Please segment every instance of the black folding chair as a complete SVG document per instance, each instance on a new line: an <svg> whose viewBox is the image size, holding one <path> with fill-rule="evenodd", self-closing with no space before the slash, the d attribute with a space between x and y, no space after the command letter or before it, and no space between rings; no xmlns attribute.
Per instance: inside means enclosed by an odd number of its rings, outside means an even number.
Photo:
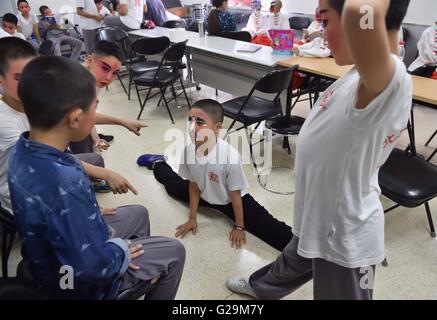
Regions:
<svg viewBox="0 0 437 320"><path fill-rule="evenodd" d="M186 28L186 21L182 19L178 20L170 20L165 22L162 26L162 27L171 29L176 28Z"/></svg>
<svg viewBox="0 0 437 320"><path fill-rule="evenodd" d="M149 71L135 77L134 81L140 105L140 110L137 119L140 119L141 115L148 100L158 94L161 94L161 98L164 102L171 120L174 125L174 120L168 105L168 102L165 96L166 91L170 86L174 91L174 83L179 81L189 107L191 108L190 102L184 87L181 74L180 73L177 66L180 62L185 53L187 40L182 42L171 45L165 52L161 60L161 63L156 71ZM144 87L149 89L143 102L141 99L139 87ZM150 96L150 95L153 88L158 88L160 91Z"/></svg>
<svg viewBox="0 0 437 320"><path fill-rule="evenodd" d="M283 114L280 98L281 93L288 88L296 67L279 70L274 70L263 76L252 88L248 95L236 98L223 103L224 115L234 120L233 121L226 132L225 138L232 133L244 129L249 143L251 160L255 169L257 170L257 165L253 157L253 151L252 136L262 122ZM253 95L256 91L275 96L272 100ZM242 127L231 131L237 122L241 123ZM249 133L248 127L255 124L256 125L253 131Z"/></svg>
<svg viewBox="0 0 437 320"><path fill-rule="evenodd" d="M14 220L13 215L5 209L0 205L0 223L1 245L2 269L2 274L3 278L8 278L8 262L13 243L17 232L16 226Z"/></svg>
<svg viewBox="0 0 437 320"><path fill-rule="evenodd" d="M410 122L408 124L408 132L410 140L410 147L406 150L394 149L386 162L381 168L379 174L379 184L382 190L382 194L397 204L385 210L386 213L398 207L402 206L410 208L414 208L423 205L425 205L431 236L436 238L436 234L429 204L430 201L437 196L437 167L418 156L416 150L413 128Z"/></svg>
<svg viewBox="0 0 437 320"><path fill-rule="evenodd" d="M129 77L128 98L130 101L132 81L134 77L146 72L151 71L155 71L159 68L160 62L153 60L147 60L147 56L159 54L164 51L169 47L170 43L169 38L165 37L159 37L155 38L141 38L136 40L132 45L131 58L134 57L143 55L146 60L138 62L129 62Z"/></svg>

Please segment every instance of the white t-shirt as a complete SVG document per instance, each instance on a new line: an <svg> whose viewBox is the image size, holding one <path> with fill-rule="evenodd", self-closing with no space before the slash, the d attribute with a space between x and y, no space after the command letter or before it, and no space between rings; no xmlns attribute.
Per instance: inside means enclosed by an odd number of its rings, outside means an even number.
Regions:
<svg viewBox="0 0 437 320"><path fill-rule="evenodd" d="M423 33L417 45L419 53L418 58L409 66L408 70L411 72L424 65L430 63L437 62L437 24L426 29Z"/></svg>
<svg viewBox="0 0 437 320"><path fill-rule="evenodd" d="M132 29L140 29L140 26L143 20L144 14L144 8L145 0L121 0L119 4L126 4L128 8L128 11L126 16L120 16L120 19L123 24Z"/></svg>
<svg viewBox="0 0 437 320"><path fill-rule="evenodd" d="M219 138L215 147L206 157L195 157L195 144L190 144L185 147L181 160L179 168L179 175L185 179L189 180L196 183L200 190L202 199L211 204L220 205L225 205L231 202L229 195L229 191L234 191L241 190L241 197L247 194L248 183L242 167L240 156L237 150L228 143Z"/></svg>
<svg viewBox="0 0 437 320"><path fill-rule="evenodd" d="M268 33L267 32L267 24L268 20L267 16L266 16L260 12L253 12L249 17L248 22L245 28L241 29L250 33L252 37Z"/></svg>
<svg viewBox="0 0 437 320"><path fill-rule="evenodd" d="M30 130L29 122L26 115L13 109L1 100L0 101L0 124L1 122L0 131L0 201L2 206L12 213L12 210L9 193L7 177L8 162L10 150L15 144L23 132Z"/></svg>
<svg viewBox="0 0 437 320"><path fill-rule="evenodd" d="M0 27L0 38L9 37L11 36L8 32L4 31L4 29Z"/></svg>
<svg viewBox="0 0 437 320"><path fill-rule="evenodd" d="M38 24L39 22L37 16L33 14L29 14L28 18L23 17L21 13L20 12L17 16L18 20L18 26L20 27L25 38L28 39L32 36L33 32L33 28L34 24Z"/></svg>
<svg viewBox="0 0 437 320"><path fill-rule="evenodd" d="M97 15L99 14L96 6L94 0L76 0L76 7L81 8L85 11L90 14ZM87 30L94 30L100 28L101 28L101 23L97 21L94 19L83 17L81 15L81 28Z"/></svg>
<svg viewBox="0 0 437 320"><path fill-rule="evenodd" d="M12 36L25 40L26 40L25 36L21 33L16 31Z"/></svg>
<svg viewBox="0 0 437 320"><path fill-rule="evenodd" d="M325 91L316 104L305 122L298 138L295 163L296 189L294 204L294 233L299 239L298 254L307 258L321 258L348 268L356 268L380 263L384 258L384 213L379 197L381 192L378 182L379 168L384 164L395 145L395 141L407 127L412 100L412 82L404 64L398 57L393 55L396 65L394 76L387 88L364 109L355 108L360 77L355 67Z"/></svg>
<svg viewBox="0 0 437 320"><path fill-rule="evenodd" d="M287 15L283 13L278 13L280 14L269 14L268 21L267 30L286 30L290 29L290 25L289 20Z"/></svg>
<svg viewBox="0 0 437 320"><path fill-rule="evenodd" d="M322 32L324 31L322 23L321 23L316 20L314 20L309 26L307 30L309 34L311 34L317 32Z"/></svg>

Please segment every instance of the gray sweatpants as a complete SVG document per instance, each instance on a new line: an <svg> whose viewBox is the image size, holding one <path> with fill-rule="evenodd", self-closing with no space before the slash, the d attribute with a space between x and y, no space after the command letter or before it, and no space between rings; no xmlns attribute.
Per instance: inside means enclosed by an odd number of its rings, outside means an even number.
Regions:
<svg viewBox="0 0 437 320"><path fill-rule="evenodd" d="M185 259L185 249L181 242L175 239L164 237L150 236L150 226L148 213L146 207L137 206L130 206L118 207L115 215L105 215L104 218L107 223L113 230L113 236L125 239L132 239L133 246L139 243L143 245L144 254L134 259L132 263L140 267L139 271L129 269L124 275L121 290L124 290L133 286L140 281L149 281L159 276L159 279L150 293L147 294L147 298L151 300L173 300L176 296L183 270Z"/></svg>
<svg viewBox="0 0 437 320"><path fill-rule="evenodd" d="M108 16L104 18L104 23L106 27L119 27L123 29L123 30L127 32L135 30L125 25L121 20L119 16Z"/></svg>
<svg viewBox="0 0 437 320"><path fill-rule="evenodd" d="M104 160L102 156L96 153L77 153L79 154L74 154L73 156L80 161L96 166L104 168L105 167Z"/></svg>
<svg viewBox="0 0 437 320"><path fill-rule="evenodd" d="M53 43L54 51L54 55L58 56L62 56L61 49L62 44L68 44L72 46L72 52L70 58L74 61L79 61L80 53L81 55L83 45L82 41L76 38L63 34L59 34L55 35L49 35L48 34L47 39L52 41Z"/></svg>
<svg viewBox="0 0 437 320"><path fill-rule="evenodd" d="M250 284L258 298L266 300L271 299L279 299L291 293L313 278L313 295L315 300L371 300L373 297L373 285L375 266L354 269L346 268L323 259L310 259L302 257L297 253L299 238L295 236L285 248L274 262L258 270L251 275L249 280ZM364 281L365 271L373 272L369 282Z"/></svg>

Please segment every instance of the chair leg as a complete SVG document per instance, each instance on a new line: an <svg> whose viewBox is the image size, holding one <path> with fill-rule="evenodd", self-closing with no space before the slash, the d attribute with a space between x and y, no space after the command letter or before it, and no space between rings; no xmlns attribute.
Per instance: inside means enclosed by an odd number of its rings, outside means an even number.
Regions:
<svg viewBox="0 0 437 320"><path fill-rule="evenodd" d="M163 100L167 109L169 115L172 122L173 125L175 123L171 112L166 99L165 96L165 92L166 94L167 87L163 88L160 88L162 100Z"/></svg>
<svg viewBox="0 0 437 320"><path fill-rule="evenodd" d="M434 151L426 161L428 162L432 160L431 159L437 154L437 147Z"/></svg>
<svg viewBox="0 0 437 320"><path fill-rule="evenodd" d="M3 229L2 232L2 246L1 250L2 260L2 274L3 278L7 278L8 276L8 262L10 254L15 237L15 232L10 233L7 233L5 229ZM8 235L9 234L9 238L8 240Z"/></svg>
<svg viewBox="0 0 437 320"><path fill-rule="evenodd" d="M128 94L128 92L120 76L117 74L117 77L119 81L122 86L124 91L125 91L126 94Z"/></svg>
<svg viewBox="0 0 437 320"><path fill-rule="evenodd" d="M171 90L173 98L176 104L177 104L177 97L175 89L173 84L171 84Z"/></svg>
<svg viewBox="0 0 437 320"><path fill-rule="evenodd" d="M140 111L138 115L137 120L139 120L143 111L150 94L152 88L150 87L145 99L142 103L139 91L137 86L135 83L135 86L137 93L140 105Z"/></svg>
<svg viewBox="0 0 437 320"><path fill-rule="evenodd" d="M436 237L436 233L434 227L433 221L430 208L429 205L428 201L425 205L428 220L430 227L431 235L434 239Z"/></svg>
<svg viewBox="0 0 437 320"><path fill-rule="evenodd" d="M225 135L224 139L225 141L228 136L231 130L235 124L236 123L236 119L235 121L234 119L227 131Z"/></svg>
<svg viewBox="0 0 437 320"><path fill-rule="evenodd" d="M180 83L184 94L188 105L189 109L191 109L191 105L187 94L183 83L182 79L180 79Z"/></svg>
<svg viewBox="0 0 437 320"><path fill-rule="evenodd" d="M128 91L128 99L129 101L131 97L131 93L132 77L132 71L129 71L129 76Z"/></svg>
<svg viewBox="0 0 437 320"><path fill-rule="evenodd" d="M429 144L434 138L437 134L437 129L425 144L425 146L428 146Z"/></svg>
<svg viewBox="0 0 437 320"><path fill-rule="evenodd" d="M387 267L388 266L388 262L386 257L382 262L383 263L381 263L383 267Z"/></svg>

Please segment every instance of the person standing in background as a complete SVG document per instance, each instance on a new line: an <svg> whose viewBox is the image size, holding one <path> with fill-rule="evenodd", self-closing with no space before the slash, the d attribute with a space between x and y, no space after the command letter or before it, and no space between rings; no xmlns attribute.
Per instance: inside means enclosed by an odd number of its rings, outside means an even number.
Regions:
<svg viewBox="0 0 437 320"><path fill-rule="evenodd" d="M104 21L106 26L111 27L119 27L126 31L139 30L144 17L144 13L146 12L147 8L145 0L121 0L118 9L119 16L107 16Z"/></svg>
<svg viewBox="0 0 437 320"><path fill-rule="evenodd" d="M162 26L168 19L167 13L165 8L164 5L161 0L145 0L146 4L146 8L147 8L144 16L145 20L151 20L158 26Z"/></svg>
<svg viewBox="0 0 437 320"><path fill-rule="evenodd" d="M81 26L85 43L86 49L87 54L89 54L93 48L96 40L97 35L97 31L101 26L101 22L104 18L98 11L94 0L77 0L76 3L77 9L77 13L81 18Z"/></svg>

